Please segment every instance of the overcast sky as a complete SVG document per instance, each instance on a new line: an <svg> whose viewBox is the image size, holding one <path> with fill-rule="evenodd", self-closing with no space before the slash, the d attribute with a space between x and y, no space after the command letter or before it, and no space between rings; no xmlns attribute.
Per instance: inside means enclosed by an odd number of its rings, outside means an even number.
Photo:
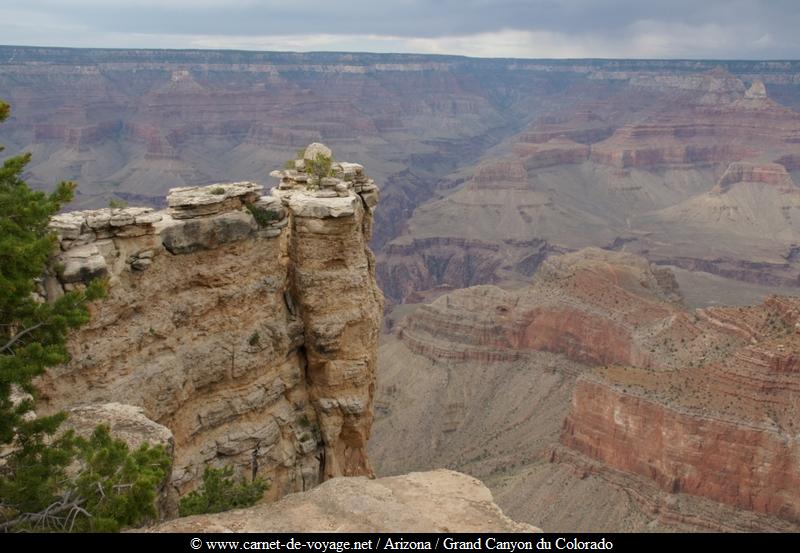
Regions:
<svg viewBox="0 0 800 553"><path fill-rule="evenodd" d="M800 0L326 0L0 0L0 44L86 47L193 48L305 51L403 52L456 54L485 57L565 58L569 57L766 59L800 59Z"/></svg>

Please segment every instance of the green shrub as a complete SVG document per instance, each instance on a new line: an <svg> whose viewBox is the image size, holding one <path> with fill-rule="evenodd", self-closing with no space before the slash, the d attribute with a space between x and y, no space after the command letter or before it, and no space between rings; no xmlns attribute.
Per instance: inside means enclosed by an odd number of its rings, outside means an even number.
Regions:
<svg viewBox="0 0 800 553"><path fill-rule="evenodd" d="M267 482L261 479L248 482L241 478L237 480L232 479L233 469L230 465L222 469L213 468L207 466L204 471L202 487L198 490L191 492L182 498L179 503L179 516L186 516L209 513L214 513L251 506L261 499L269 486Z"/></svg>
<svg viewBox="0 0 800 553"><path fill-rule="evenodd" d="M325 156L321 153L318 153L314 159L305 161L306 171L309 175L315 177L318 183L323 178L333 176L332 165L332 158Z"/></svg>
<svg viewBox="0 0 800 553"><path fill-rule="evenodd" d="M115 198L111 198L108 203L108 207L113 209L117 209L124 208L128 207L128 203L126 201L119 199Z"/></svg>
<svg viewBox="0 0 800 553"><path fill-rule="evenodd" d="M210 193L214 195L221 195L225 194L226 191L224 187L219 187L219 186L211 189Z"/></svg>
<svg viewBox="0 0 800 553"><path fill-rule="evenodd" d="M261 228L265 227L277 220L277 216L275 212L260 208L252 204L245 204L246 207Z"/></svg>

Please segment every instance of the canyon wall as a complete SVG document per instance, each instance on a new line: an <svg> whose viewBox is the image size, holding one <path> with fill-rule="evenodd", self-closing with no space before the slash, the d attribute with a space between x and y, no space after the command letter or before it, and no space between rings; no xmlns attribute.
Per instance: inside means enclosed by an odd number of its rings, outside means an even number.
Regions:
<svg viewBox="0 0 800 553"><path fill-rule="evenodd" d="M758 306L746 309L718 308L698 311L695 324L718 336L713 347L671 371L656 371L640 366L603 367L581 377L575 388L570 413L564 424L561 441L564 445L616 469L649 478L664 490L702 496L739 508L773 515L795 523L800 522L800 452L795 435L800 414L796 400L800 379L800 303L796 297L772 298Z"/></svg>
<svg viewBox="0 0 800 553"><path fill-rule="evenodd" d="M800 472L798 468L800 450L792 436L759 421L745 421L720 417L704 409L684 410L674 404L656 401L591 378L578 380L573 396L571 413L565 422L562 442L567 446L619 470L645 476L670 493L683 493L701 496L730 504L738 508L776 515L794 522L800 521Z"/></svg>
<svg viewBox="0 0 800 553"><path fill-rule="evenodd" d="M591 246L637 253L658 264L680 267L716 285L706 287L706 305L742 302L735 290L749 282L780 294L799 286L800 272L794 253L800 238L800 191L796 175L800 113L775 100L774 87L751 75L752 82L719 68L693 75L628 73L624 76L594 75L620 86L595 91L567 106L549 105L550 110L493 149L467 169L461 170L453 186L439 191L438 197L417 207L400 235L380 250L379 280L391 303L416 303L437 288L504 283L524 284L546 256Z"/></svg>
<svg viewBox="0 0 800 553"><path fill-rule="evenodd" d="M405 315L393 325L394 335L383 342L375 431L369 452L381 475L442 465L480 477L491 488L501 507L512 516L558 531L650 531L654 530L795 531L798 523L798 452L796 435L800 417L797 401L800 340L800 299L772 296L759 305L687 309L672 272L630 253L589 248L544 260L529 286L510 288L486 285L445 292L427 304L397 308ZM425 450L411 448L413 443L426 443Z"/></svg>
<svg viewBox="0 0 800 553"><path fill-rule="evenodd" d="M47 301L94 278L108 278L108 297L91 305L91 321L69 338L70 363L49 370L37 384L42 393L37 410L47 412L95 403L116 402L141 407L146 416L173 431L175 455L172 485L179 494L195 488L205 465L232 465L241 473L262 475L272 482L268 495L273 498L310 488L332 476L373 474L364 449L370 432L378 334L383 307L382 295L375 282L374 259L367 246L379 190L358 164L333 163L334 176L312 184L304 171L291 171L296 180L284 178L270 195L261 195L262 185L245 182L173 189L167 199L169 209L123 208L64 213L55 217L50 227L59 235L60 250L56 274L44 275L38 291Z"/></svg>

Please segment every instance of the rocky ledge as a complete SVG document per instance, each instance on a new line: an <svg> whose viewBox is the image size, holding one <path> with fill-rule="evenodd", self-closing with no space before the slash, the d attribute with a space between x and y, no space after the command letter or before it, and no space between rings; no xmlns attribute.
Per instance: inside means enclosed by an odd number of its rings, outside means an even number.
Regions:
<svg viewBox="0 0 800 553"><path fill-rule="evenodd" d="M162 524L147 530L151 532L178 532L185 533L208 532L501 532L541 532L538 528L508 519L494 502L490 491L475 478L447 469L372 480L365 478L335 478L309 492L294 494L276 503L259 505L251 508L216 514L187 517Z"/></svg>

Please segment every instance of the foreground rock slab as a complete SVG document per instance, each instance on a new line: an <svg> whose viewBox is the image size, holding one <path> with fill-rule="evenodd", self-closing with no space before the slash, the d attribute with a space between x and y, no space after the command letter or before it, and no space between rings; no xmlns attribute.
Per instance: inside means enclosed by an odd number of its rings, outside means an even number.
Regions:
<svg viewBox="0 0 800 553"><path fill-rule="evenodd" d="M216 514L192 516L175 520L150 528L149 532L406 532L539 532L538 528L508 519L494 502L490 492L479 480L447 469L372 480L364 477L338 478L327 481L313 490L288 496L276 503L259 505L251 508Z"/></svg>

